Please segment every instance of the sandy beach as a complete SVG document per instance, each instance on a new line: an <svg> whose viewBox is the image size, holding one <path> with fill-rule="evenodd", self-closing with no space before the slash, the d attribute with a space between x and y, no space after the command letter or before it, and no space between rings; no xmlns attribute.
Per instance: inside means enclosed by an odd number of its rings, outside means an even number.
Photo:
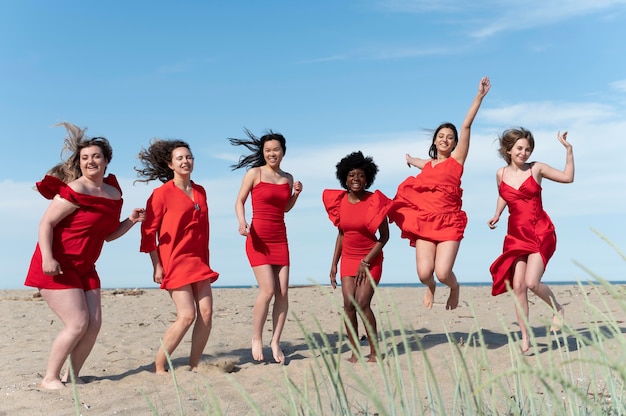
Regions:
<svg viewBox="0 0 626 416"><path fill-rule="evenodd" d="M86 384L76 386L82 415L125 415L156 414L206 414L206 401L217 400L224 415L254 414L238 387L243 388L264 414L284 414L286 404L276 397L277 392L287 393L287 378L297 386L311 385L311 371L316 365L319 352L310 349L298 322L316 338L327 337L333 351L341 353L341 372L346 371L345 390L356 409L367 408L367 397L362 385L351 381L362 372L364 383L373 389L382 388L379 379L369 377L361 364L351 364L346 361L350 354L343 331L340 312L341 292L328 287L292 287L290 291L290 316L281 341L287 362L283 366L272 362L269 346L271 323L266 323L265 351L266 363L253 362L250 351L252 305L257 293L255 288L236 289L214 288L214 315L213 328L200 369L194 372L185 366L189 348L189 334L172 356L181 403L171 375L159 376L152 372L153 360L163 331L175 317L173 305L167 293L158 289L138 290L104 290L102 298L104 323L96 345L81 374ZM481 366L481 370L495 375L511 368L511 350L507 336L517 330L512 298L507 294L492 298L489 287L462 287L460 307L453 311L445 311L447 288L438 288L434 309L426 310L421 306L424 287L380 288L376 296L373 307L379 319L379 333L384 333L382 349L387 354L394 354L393 346L401 345L401 328L414 340L408 348L395 349L410 358L419 384L425 382L425 352L441 386L454 377L450 372L451 350L447 334L462 348L469 366ZM60 328L60 322L34 290L0 290L0 330L4 335L0 348L1 358L0 415L76 415L72 387L57 391L43 391L39 389L51 343ZM625 332L626 315L616 300L605 295L605 288L572 285L551 287L566 309L566 323L578 331L584 331L589 319L584 300L585 296L597 307L616 319ZM551 311L532 295L530 320L538 341L539 351L524 358L539 364L557 344L545 325L551 318ZM475 347L478 331L484 339L484 348ZM443 388L441 394L443 398L453 397L454 392ZM613 345L606 343L607 353ZM364 351L370 350L362 341ZM572 355L580 350L573 348Z"/></svg>

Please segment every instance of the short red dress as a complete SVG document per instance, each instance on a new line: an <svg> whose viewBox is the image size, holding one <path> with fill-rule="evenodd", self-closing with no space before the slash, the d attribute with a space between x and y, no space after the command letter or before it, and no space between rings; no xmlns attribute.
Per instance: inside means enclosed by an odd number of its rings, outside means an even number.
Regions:
<svg viewBox="0 0 626 416"><path fill-rule="evenodd" d="M393 202L380 191L366 192L366 198L355 204L350 203L348 199L348 192L343 190L327 190L323 190L322 199L330 220L339 229L343 231L343 241L341 255L340 275L342 278L348 276L356 276L361 260L368 254L377 241L376 234L380 225L384 221ZM376 257L370 260L370 273L377 284L380 280L382 273L383 254L382 250Z"/></svg>
<svg viewBox="0 0 626 416"><path fill-rule="evenodd" d="M52 199L57 195L79 207L73 212L58 223L53 229L52 248L54 258L59 262L63 273L56 276L50 276L43 273L41 250L37 243L24 285L41 289L61 289L80 288L86 290L91 290L101 288L100 281L95 265L104 244L106 237L116 231L120 224L120 217L123 199L116 200L78 193L61 180L53 176L46 175L42 181L36 184L38 191L47 199ZM104 182L118 189L121 194L121 189L114 175L111 174L104 178Z"/></svg>
<svg viewBox="0 0 626 416"><path fill-rule="evenodd" d="M246 239L246 252L251 266L270 265L289 266L290 262L288 243L284 218L285 210L291 196L291 188L288 183L276 184L261 181L251 190L252 206L252 219L250 229Z"/></svg>
<svg viewBox="0 0 626 416"><path fill-rule="evenodd" d="M543 210L541 194L542 189L532 175L517 189L513 188L503 181L499 185L499 194L507 203L509 213L507 234L504 239L503 252L493 263L490 268L493 282L492 289L493 296L507 292L506 281L512 286L515 261L521 257L525 257L533 253L540 253L545 267L556 250L556 235L554 226L547 213Z"/></svg>
<svg viewBox="0 0 626 416"><path fill-rule="evenodd" d="M436 242L449 241L460 241L463 237L464 231L467 224L467 215L462 209L462 198L461 177L463 173L463 166L454 157L450 157L444 161L432 166L431 162L427 162L422 170L417 176L408 178L399 185L389 216L390 222L394 222L401 229L401 237L409 240L411 246L415 246L415 240L420 239Z"/></svg>
<svg viewBox="0 0 626 416"><path fill-rule="evenodd" d="M193 201L170 180L154 190L147 202L144 221L142 222L140 251L149 253L156 250L164 271L163 279L160 288L165 289L177 289L186 285L200 281L208 280L212 283L218 279L219 274L211 269L209 259L209 216L205 188L192 182Z"/></svg>

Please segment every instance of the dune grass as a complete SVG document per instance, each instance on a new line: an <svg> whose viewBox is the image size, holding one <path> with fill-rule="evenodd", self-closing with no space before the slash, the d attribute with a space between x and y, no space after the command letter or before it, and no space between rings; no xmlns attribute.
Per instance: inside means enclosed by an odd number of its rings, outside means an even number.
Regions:
<svg viewBox="0 0 626 416"><path fill-rule="evenodd" d="M498 372L491 371L488 343L477 319L473 323L466 339L457 339L446 330L448 351L444 366L437 367L414 329L401 322L399 311L391 299L379 299L393 305L390 311L377 314L381 356L375 364L368 363L360 350L352 351L359 357L356 364L349 363L341 357L351 347L341 330L338 341L331 341L317 319L313 328L306 327L296 318L310 352L310 364L303 383L295 382L285 366L281 389L263 386L268 389L268 399L281 403L281 415L371 415L381 416L412 415L569 415L626 415L626 328L622 319L626 314L626 289L620 285L614 285L592 274L596 282L578 286L584 299L575 306L585 310L585 321L573 327L566 322L558 332L549 332L550 322L545 322L546 334L540 341L531 331L531 350L526 354L520 354L517 332L510 332L503 320L502 328L508 339L507 347L500 347L498 354L508 354L511 366ZM211 386L207 384L195 391L205 415L225 415ZM231 376L226 376L249 406L249 414L264 415L262 406ZM178 410L166 413L186 415L175 373L170 371L178 397ZM146 398L151 414L158 415L156 407ZM599 294L600 304L589 299L592 293ZM608 303L619 305L611 311ZM379 289L374 296L383 296ZM342 309L333 298L338 310Z"/></svg>

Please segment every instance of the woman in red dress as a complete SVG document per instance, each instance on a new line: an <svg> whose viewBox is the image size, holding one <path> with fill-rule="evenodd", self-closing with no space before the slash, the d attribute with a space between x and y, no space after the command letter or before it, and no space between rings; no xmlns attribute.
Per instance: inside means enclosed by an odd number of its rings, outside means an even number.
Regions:
<svg viewBox="0 0 626 416"><path fill-rule="evenodd" d="M469 150L471 126L484 97L490 89L490 81L486 76L480 80L477 94L463 122L459 137L456 127L450 123L443 123L435 130L429 152L430 159L422 159L406 155L407 164L423 170L417 176L408 178L399 185L389 217L390 222L395 222L401 230L401 236L409 240L416 250L417 273L420 281L428 287L422 302L429 309L433 307L436 285L434 274L444 284L450 288L450 294L446 304L446 309L456 309L459 301L459 284L453 271L453 267L468 218L462 208L462 199L461 179L464 164Z"/></svg>
<svg viewBox="0 0 626 416"><path fill-rule="evenodd" d="M572 146L567 140L567 132L556 135L566 150L566 164L563 172L540 162L527 162L535 146L534 139L531 132L523 128L506 130L500 138L500 154L509 165L498 170L496 176L499 195L495 214L488 222L489 228L494 229L505 207L509 208L508 230L504 241L503 254L496 259L490 268L493 280L492 295L496 296L512 288L517 301L516 313L522 336L522 351L527 352L530 347L529 331L526 325L529 316L528 293L529 289L556 311L551 330L558 330L564 317L564 309L557 301L551 289L540 281L545 269L556 248L556 236L553 224L547 213L543 210L541 194L541 178L563 183L572 183L574 178L574 163Z"/></svg>
<svg viewBox="0 0 626 416"><path fill-rule="evenodd" d="M259 138L246 129L247 139L229 139L232 145L242 145L254 152L244 157L232 168L250 167L245 174L236 200L235 209L239 225L239 233L246 238L246 252L259 287L259 292L254 306L253 315L252 355L254 360L260 361L264 360L262 335L263 327L268 314L270 301L274 298L273 313L273 335L270 343L274 360L279 363L283 363L285 358L279 343L288 312L289 255L284 213L290 211L302 190L302 183L294 180L291 174L283 171L280 166L286 150L286 141L282 135L271 131ZM248 195L252 195L252 220L250 226L245 217L245 205Z"/></svg>
<svg viewBox="0 0 626 416"><path fill-rule="evenodd" d="M190 178L194 165L194 158L187 143L179 140L163 140L155 139L147 150L142 150L138 156L144 167L137 170L142 182L158 179L164 184L155 189L147 202L145 220L142 225L141 252L149 253L154 269L153 280L169 293L175 305L177 316L176 320L165 332L155 360L155 373L160 374L166 373L167 359L163 345L170 356L193 324L189 365L193 371L198 366L211 331L213 306L211 285L218 277L218 273L211 269L209 259L209 217L206 193L203 187L194 183Z"/></svg>
<svg viewBox="0 0 626 416"><path fill-rule="evenodd" d="M380 282L382 272L383 254L382 250L389 238L387 213L393 202L380 191L371 192L367 191L374 181L378 168L371 157L365 157L359 150L344 157L336 166L336 176L344 190L324 190L322 195L324 205L330 219L338 230L330 273L331 286L336 289L337 264L341 258L340 276L342 289L346 329L353 352L349 362L357 362L358 340L357 305L361 312L370 347L370 356L368 361L373 362L382 356L379 351L376 320L370 305L376 285ZM368 278L369 273L373 281Z"/></svg>
<svg viewBox="0 0 626 416"><path fill-rule="evenodd" d="M50 308L60 319L64 326L52 344L46 373L40 385L45 389L60 389L73 378L77 384L83 382L77 377L94 345L102 323L101 304L101 284L95 265L105 241L112 241L122 236L137 222L143 219L143 209L134 209L131 215L123 221L119 220L123 201L120 187L114 175L104 176L112 155L112 149L107 139L101 137L89 138L84 136L85 129L66 123L60 123L68 130L64 145L65 161L52 168L41 182L37 183L38 192L51 201L39 225L38 241L25 282L26 286L36 287ZM69 355L72 373L68 369L60 376L61 370Z"/></svg>

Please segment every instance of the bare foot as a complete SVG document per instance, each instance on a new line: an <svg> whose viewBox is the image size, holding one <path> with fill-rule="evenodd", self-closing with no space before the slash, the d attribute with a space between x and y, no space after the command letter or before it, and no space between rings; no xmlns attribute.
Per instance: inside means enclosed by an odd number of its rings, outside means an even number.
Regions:
<svg viewBox="0 0 626 416"><path fill-rule="evenodd" d="M456 287L450 289L450 292L448 300L446 306L446 310L453 310L457 308L459 302L460 290L460 286L457 282Z"/></svg>
<svg viewBox="0 0 626 416"><path fill-rule="evenodd" d="M521 350L522 354L523 354L527 353L530 349L530 344L528 339L522 339L521 346Z"/></svg>
<svg viewBox="0 0 626 416"><path fill-rule="evenodd" d="M562 326L564 322L564 308L561 308L553 317L552 324L550 327L550 332L556 332L560 331Z"/></svg>
<svg viewBox="0 0 626 416"><path fill-rule="evenodd" d="M358 359L356 355L354 354L353 353L348 361L352 363L354 363L358 362Z"/></svg>
<svg viewBox="0 0 626 416"><path fill-rule="evenodd" d="M63 374L61 378L61 382L65 384L70 383L72 382L71 378L68 373L67 372ZM78 385L86 384L80 377L76 376L74 378L74 382L77 386Z"/></svg>
<svg viewBox="0 0 626 416"><path fill-rule="evenodd" d="M155 368L155 374L160 375L164 375L168 374L168 371L164 368Z"/></svg>
<svg viewBox="0 0 626 416"><path fill-rule="evenodd" d="M368 359L367 362L372 363L374 363L378 361L377 355L375 354L371 354Z"/></svg>
<svg viewBox="0 0 626 416"><path fill-rule="evenodd" d="M264 360L263 351L263 345L262 340L258 340L252 339L252 355L254 360L258 361L262 361Z"/></svg>
<svg viewBox="0 0 626 416"><path fill-rule="evenodd" d="M60 379L47 380L45 379L41 382L40 386L42 389L53 390L59 390L65 388L65 386L61 381Z"/></svg>
<svg viewBox="0 0 626 416"><path fill-rule="evenodd" d="M284 358L285 360L284 354L282 350L277 342L272 341L271 344L272 351L274 360L278 363L284 363Z"/></svg>
<svg viewBox="0 0 626 416"><path fill-rule="evenodd" d="M434 303L435 287L436 289L436 287L433 283L433 286L427 286L427 289L423 299L423 303L424 307L431 310Z"/></svg>

